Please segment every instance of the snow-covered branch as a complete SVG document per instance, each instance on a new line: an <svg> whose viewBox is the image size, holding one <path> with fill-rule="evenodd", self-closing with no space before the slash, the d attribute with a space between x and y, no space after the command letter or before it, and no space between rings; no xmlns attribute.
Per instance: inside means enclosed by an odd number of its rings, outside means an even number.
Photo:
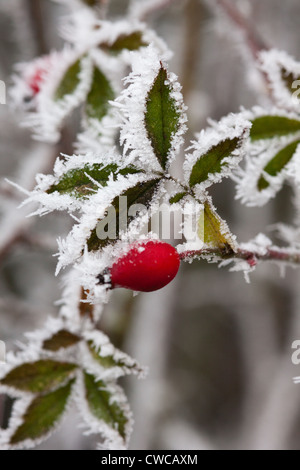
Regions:
<svg viewBox="0 0 300 470"><path fill-rule="evenodd" d="M222 260L242 260L247 262L250 267L255 267L259 261L267 261L279 263L284 263L288 265L300 265L300 251L289 248L272 247L259 250L255 250L240 248L235 251L224 248L224 250L217 248L204 248L200 250L191 250L180 253L180 256L183 261L191 261L191 260L203 257L215 257Z"/></svg>

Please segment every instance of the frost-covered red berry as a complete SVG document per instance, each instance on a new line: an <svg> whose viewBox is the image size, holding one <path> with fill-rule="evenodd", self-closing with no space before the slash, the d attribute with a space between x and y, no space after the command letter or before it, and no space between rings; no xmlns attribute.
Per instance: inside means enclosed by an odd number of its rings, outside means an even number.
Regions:
<svg viewBox="0 0 300 470"><path fill-rule="evenodd" d="M178 253L175 248L168 244L160 241L148 240L134 243L126 254L122 256L115 262L110 271L110 277L112 288L121 287L136 291L147 292L155 291L162 288L168 284L174 279L178 272L180 264L180 259Z"/></svg>

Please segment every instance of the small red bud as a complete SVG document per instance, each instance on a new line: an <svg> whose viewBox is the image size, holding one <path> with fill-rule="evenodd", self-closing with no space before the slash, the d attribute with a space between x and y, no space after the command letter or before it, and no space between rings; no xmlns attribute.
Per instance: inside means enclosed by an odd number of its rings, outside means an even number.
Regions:
<svg viewBox="0 0 300 470"><path fill-rule="evenodd" d="M35 73L30 77L28 84L34 95L36 95L40 92L41 84L43 80L45 72L45 70L41 69L37 69Z"/></svg>
<svg viewBox="0 0 300 470"><path fill-rule="evenodd" d="M147 292L155 291L162 288L168 284L174 279L178 272L180 264L180 259L178 253L175 248L168 244L160 241L149 240L134 243L128 252L117 260L112 267L110 271L110 275L112 288L121 287L136 291Z"/></svg>

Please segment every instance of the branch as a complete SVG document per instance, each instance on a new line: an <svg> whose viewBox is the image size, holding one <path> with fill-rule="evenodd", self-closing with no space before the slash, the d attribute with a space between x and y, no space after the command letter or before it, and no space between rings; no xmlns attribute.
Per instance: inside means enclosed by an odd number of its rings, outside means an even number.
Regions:
<svg viewBox="0 0 300 470"><path fill-rule="evenodd" d="M252 267L256 266L259 261L264 261L283 262L295 265L300 265L300 252L289 248L269 247L271 248L265 248L264 252L256 251L251 251L246 249L240 248L236 251L216 248L206 248L202 250L193 250L184 252L180 254L181 261L187 261L205 256L215 256L224 260L233 259L247 261L250 266Z"/></svg>
<svg viewBox="0 0 300 470"><path fill-rule="evenodd" d="M36 42L36 44L38 55L42 55L46 54L50 51L47 46L47 42L45 36L44 25L41 5L40 0L27 0L27 6L28 12L30 17L31 25Z"/></svg>
<svg viewBox="0 0 300 470"><path fill-rule="evenodd" d="M265 43L246 18L242 15L240 11L231 0L216 0L218 5L236 27L238 29L241 31L245 39L245 44L249 51L255 63L259 60L259 53L263 50L268 50L269 46ZM266 87L266 92L269 97L272 102L273 98L271 91L269 78L267 74L259 68L258 69L265 83ZM205 2L211 6L212 2Z"/></svg>
<svg viewBox="0 0 300 470"><path fill-rule="evenodd" d="M246 19L236 7L230 0L217 0L218 5L220 6L234 24L244 33L249 49L252 54L254 59L257 60L260 51L264 49L268 49L268 47L249 23Z"/></svg>
<svg viewBox="0 0 300 470"><path fill-rule="evenodd" d="M195 84L198 83L199 79L197 75L198 68L199 50L201 27L204 15L204 10L202 2L198 2L194 0L188 0L185 7L185 13L184 50L182 72L182 88L184 97L187 99L195 88Z"/></svg>
<svg viewBox="0 0 300 470"><path fill-rule="evenodd" d="M87 302L88 294L89 293L82 288L81 291L81 300L79 304L79 309L80 315L82 318L86 317L90 319L93 323L94 317L94 306L91 304Z"/></svg>
<svg viewBox="0 0 300 470"><path fill-rule="evenodd" d="M149 0L144 2L143 1L143 5L141 5L136 1L131 4L129 12L131 16L137 17L138 18L142 21L146 21L147 17L151 15L157 11L165 9L175 2L184 1L182 0Z"/></svg>

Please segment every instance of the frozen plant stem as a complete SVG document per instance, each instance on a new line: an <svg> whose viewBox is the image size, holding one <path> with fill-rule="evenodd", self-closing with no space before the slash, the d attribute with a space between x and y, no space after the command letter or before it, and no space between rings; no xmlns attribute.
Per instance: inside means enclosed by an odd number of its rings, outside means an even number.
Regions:
<svg viewBox="0 0 300 470"><path fill-rule="evenodd" d="M185 99L188 99L191 94L197 86L199 89L199 85L197 75L199 56L199 47L201 26L204 14L204 7L201 2L193 0L188 0L185 7L185 20L184 43L184 48L182 72L182 88Z"/></svg>
<svg viewBox="0 0 300 470"><path fill-rule="evenodd" d="M260 54L261 51L269 49L268 45L264 43L264 42L254 29L247 19L242 15L240 11L231 0L217 0L217 3L231 21L234 26L242 32L246 46L252 56L255 63L259 60ZM266 93L273 102L274 100L272 94L270 90L270 80L268 76L265 72L258 68L258 70L261 74L266 86Z"/></svg>
<svg viewBox="0 0 300 470"><path fill-rule="evenodd" d="M278 247L272 247L270 248L266 248L264 254L257 251L252 251L240 248L235 251L231 250L216 248L207 248L197 251L196 250L184 252L180 254L181 260L186 261L204 256L215 256L225 260L230 259L238 259L247 261L251 267L255 267L258 261L265 261L282 262L294 265L300 265L300 252L295 250L287 249L282 249Z"/></svg>
<svg viewBox="0 0 300 470"><path fill-rule="evenodd" d="M254 58L256 61L261 50L268 48L258 36L249 23L236 7L230 0L217 0L217 2L231 20L244 34L247 41L248 46Z"/></svg>
<svg viewBox="0 0 300 470"><path fill-rule="evenodd" d="M48 49L45 36L44 29L41 6L40 0L27 0L27 4L28 12L35 37L36 41L37 53L41 55L47 53Z"/></svg>

